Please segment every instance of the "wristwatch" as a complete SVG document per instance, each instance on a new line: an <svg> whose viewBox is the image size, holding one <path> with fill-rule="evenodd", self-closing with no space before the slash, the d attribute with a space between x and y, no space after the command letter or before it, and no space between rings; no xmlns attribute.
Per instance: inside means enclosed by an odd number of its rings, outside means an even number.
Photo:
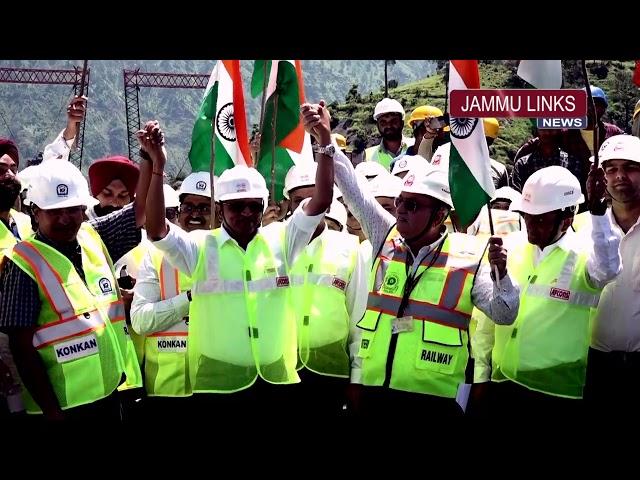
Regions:
<svg viewBox="0 0 640 480"><path fill-rule="evenodd" d="M314 152L323 154L333 158L335 154L335 147L332 143L327 145L321 146L314 146L313 150Z"/></svg>

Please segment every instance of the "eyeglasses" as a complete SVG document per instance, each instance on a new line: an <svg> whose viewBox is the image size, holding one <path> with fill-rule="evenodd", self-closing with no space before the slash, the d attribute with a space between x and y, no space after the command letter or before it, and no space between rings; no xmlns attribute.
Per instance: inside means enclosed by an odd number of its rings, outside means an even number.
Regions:
<svg viewBox="0 0 640 480"><path fill-rule="evenodd" d="M420 206L421 206L415 199L411 198L404 198L400 196L395 198L394 203L396 209L403 204L406 211L410 213L415 213Z"/></svg>
<svg viewBox="0 0 640 480"><path fill-rule="evenodd" d="M263 202L249 201L248 202L242 201L231 201L227 202L224 202L232 212L237 213L242 213L247 207L252 214L262 213L263 209Z"/></svg>
<svg viewBox="0 0 640 480"><path fill-rule="evenodd" d="M181 204L180 209L180 213L184 213L191 214L195 212L203 215L207 215L211 213L211 206L208 204L202 204L196 205L185 203L186 204Z"/></svg>
<svg viewBox="0 0 640 480"><path fill-rule="evenodd" d="M176 207L169 207L165 209L165 218L171 221L175 219L177 217L178 213L178 208Z"/></svg>

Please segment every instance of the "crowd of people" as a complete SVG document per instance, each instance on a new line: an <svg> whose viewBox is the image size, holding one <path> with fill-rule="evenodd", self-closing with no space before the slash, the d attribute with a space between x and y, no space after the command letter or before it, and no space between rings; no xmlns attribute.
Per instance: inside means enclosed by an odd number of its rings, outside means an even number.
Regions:
<svg viewBox="0 0 640 480"><path fill-rule="evenodd" d="M301 105L301 117L314 142L314 156L292 167L285 178L284 202L275 203L260 172L240 164L215 177L209 172L193 172L175 189L167 183L163 126L151 120L137 133L142 161L138 164L118 155L93 161L86 177L68 160L87 99L75 97L68 106L66 128L45 148L42 163L20 170L19 148L9 139L0 139L0 392L7 402L0 408L2 421L23 428L77 425L88 421L110 427L186 421L216 428L225 422L289 419L304 425L352 421L409 430L443 422L457 428L466 423L525 422L539 426L572 425L590 418L638 420L636 401L640 400L640 263L636 254L640 208L640 138L603 121L608 103L604 91L593 88L595 107L586 130L540 130L517 151L512 168L490 159L496 195L471 224L461 224L449 191L449 130L442 111L431 105L420 106L407 115L399 101L385 97L372 112L382 140L365 151L365 160L354 166L346 137L331 131L331 115L324 102ZM488 147L499 138L499 120L482 119ZM599 131L599 144L594 146L594 127ZM597 148L599 166L592 161Z"/></svg>

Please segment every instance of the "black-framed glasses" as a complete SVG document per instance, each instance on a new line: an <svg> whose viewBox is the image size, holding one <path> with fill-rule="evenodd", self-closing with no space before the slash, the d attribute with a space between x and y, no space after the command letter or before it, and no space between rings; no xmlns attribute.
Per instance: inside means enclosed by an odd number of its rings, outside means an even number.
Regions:
<svg viewBox="0 0 640 480"><path fill-rule="evenodd" d="M171 221L175 220L178 214L178 208L176 207L169 207L165 209L165 218Z"/></svg>
<svg viewBox="0 0 640 480"><path fill-rule="evenodd" d="M194 205L189 203L185 203L180 205L180 212L183 213L191 214L195 212L203 215L207 215L211 213L211 208L210 204L204 204Z"/></svg>
<svg viewBox="0 0 640 480"><path fill-rule="evenodd" d="M264 205L262 201L228 201L223 204L227 205L230 210L235 213L239 213L243 212L247 207L252 214L262 213Z"/></svg>

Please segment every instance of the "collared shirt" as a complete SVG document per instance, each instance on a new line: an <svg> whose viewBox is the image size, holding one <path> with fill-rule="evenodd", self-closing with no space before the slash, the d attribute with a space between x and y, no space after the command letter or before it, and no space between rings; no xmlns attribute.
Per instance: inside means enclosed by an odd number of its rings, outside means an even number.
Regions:
<svg viewBox="0 0 640 480"><path fill-rule="evenodd" d="M590 232L588 228L580 230L578 234L570 230L557 241L541 250L537 246L534 250L532 262L536 266L553 251L558 248L565 250L584 247L583 242L589 242L588 236L593 247L587 262L587 270L588 280L594 287L599 288L611 281L620 271L621 265L618 250L618 243L615 237L615 233L610 221L606 216L594 216L589 214L593 228ZM489 381L491 374L491 354L495 339L495 327L494 323L481 316L475 316L478 320L478 325L472 340L472 350L475 361L474 380L477 383ZM512 245L528 241L526 237L526 232L515 232L505 237L505 246L508 251L513 249ZM605 287L605 291L614 284L610 283ZM602 305L602 296L599 304Z"/></svg>
<svg viewBox="0 0 640 480"><path fill-rule="evenodd" d="M378 203L370 192L360 190L353 166L347 157L338 150L334 156L334 166L335 182L342 193L345 201L352 213L360 223L366 236L371 242L374 255L378 253L385 241L391 229L396 223L395 217L388 212ZM493 282L489 268L483 264L477 272L471 295L473 303L497 323L504 324L510 324L516 319L519 304L519 289L512 284L508 274L500 280L499 286Z"/></svg>
<svg viewBox="0 0 640 480"><path fill-rule="evenodd" d="M602 293L593 324L591 346L601 351L607 352L614 351L640 352L640 218L625 234L617 222L610 208L606 214L611 220L616 237L620 239L620 253L623 267L619 276L612 282L605 287Z"/></svg>
<svg viewBox="0 0 640 480"><path fill-rule="evenodd" d="M12 261L8 260L0 278L0 329L15 327L22 328L36 325L41 305L39 294L38 284ZM141 237L140 228L136 226L135 212L131 204L112 214L88 222L96 229L112 258L118 258L138 244ZM78 242L73 242L67 245L59 246L59 251L73 263L80 276L84 279ZM56 248L51 241L41 235L36 238Z"/></svg>
<svg viewBox="0 0 640 480"><path fill-rule="evenodd" d="M48 144L45 148L43 154L43 162L49 160L63 160L67 161L69 157L74 139L65 140L63 137L64 130L59 133L59 134L52 143Z"/></svg>
<svg viewBox="0 0 640 480"><path fill-rule="evenodd" d="M514 165L512 175L512 187L522 193L522 189L527 180L532 174L541 169L550 166L560 166L568 170L577 177L584 191L584 187L588 173L586 164L581 158L558 149L550 157L544 157L540 149L536 149L535 151L518 159Z"/></svg>
<svg viewBox="0 0 640 480"><path fill-rule="evenodd" d="M154 246L163 251L168 261L175 267L186 275L191 276L197 265L201 243L179 227L168 222L169 232L163 239L153 242ZM286 229L285 237L286 241L284 253L290 266L299 254L307 245L317 225L324 217L324 213L314 216L305 215L303 208L297 208L287 223L275 222L259 230L282 228ZM221 246L229 242L233 243L239 249L243 250L226 230L224 226L220 227L219 241ZM310 200L306 199L301 203L302 207Z"/></svg>

